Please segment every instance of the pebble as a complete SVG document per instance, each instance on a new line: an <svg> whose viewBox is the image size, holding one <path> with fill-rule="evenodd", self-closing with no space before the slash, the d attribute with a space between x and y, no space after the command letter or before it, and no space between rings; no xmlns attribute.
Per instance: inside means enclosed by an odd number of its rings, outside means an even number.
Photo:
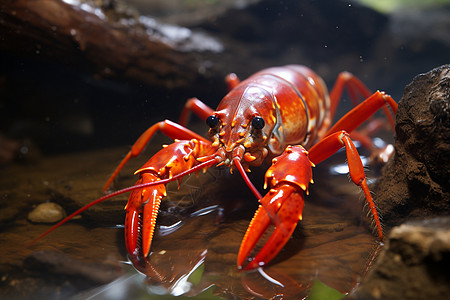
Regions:
<svg viewBox="0 0 450 300"><path fill-rule="evenodd" d="M28 214L28 220L34 223L54 223L63 219L66 215L65 211L60 205L52 202L47 202L45 203L41 203Z"/></svg>

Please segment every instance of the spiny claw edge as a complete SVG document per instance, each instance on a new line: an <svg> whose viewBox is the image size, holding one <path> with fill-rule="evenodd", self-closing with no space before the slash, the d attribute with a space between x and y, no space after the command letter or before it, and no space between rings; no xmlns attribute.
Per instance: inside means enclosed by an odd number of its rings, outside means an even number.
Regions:
<svg viewBox="0 0 450 300"><path fill-rule="evenodd" d="M263 266L270 262L280 251L289 240L296 226L302 215L304 200L303 191L299 191L297 187L287 184L277 187L275 193L269 193L260 201L265 204L259 207L248 228L243 240L239 251L237 265L239 269L248 270ZM250 253L255 247L270 224L278 224L267 242L254 258L249 258ZM245 266L243 266L247 258L250 262Z"/></svg>

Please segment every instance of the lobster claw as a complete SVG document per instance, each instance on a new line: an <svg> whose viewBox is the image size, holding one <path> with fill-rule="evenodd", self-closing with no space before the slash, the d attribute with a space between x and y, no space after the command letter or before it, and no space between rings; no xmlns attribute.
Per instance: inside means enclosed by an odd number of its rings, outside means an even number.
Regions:
<svg viewBox="0 0 450 300"><path fill-rule="evenodd" d="M198 172L197 166L205 169L216 163L215 158L200 164L197 159L205 158L214 153L215 148L209 143L193 139L191 140L177 140L173 143L165 147L158 152L138 170L134 173L141 175L136 185L161 181L161 184L157 184L133 190L126 206L125 235L126 247L128 252L132 257L139 258L140 256L147 257L149 253L161 200L166 194L165 183L169 180L187 172L187 173Z"/></svg>
<svg viewBox="0 0 450 300"><path fill-rule="evenodd" d="M284 246L291 236L298 222L302 217L304 202L304 192L307 192L308 184L313 183L312 178L312 162L308 159L306 150L300 146L288 146L282 155L273 160L273 164L266 173L265 178L265 188L269 182L272 188L260 201L261 204L255 214L242 241L238 256L237 265L239 269L243 268L247 270L263 266L272 260ZM274 225L275 229L266 243L254 258L248 257L270 225ZM247 259L248 265L243 266Z"/></svg>
<svg viewBox="0 0 450 300"><path fill-rule="evenodd" d="M126 212L125 227L125 237L127 252L134 257L139 257L140 253L139 249L142 248L142 253L144 257L148 256L156 224L157 215L162 198L166 195L166 189L164 184L154 186L135 190L131 193L127 204L125 208ZM135 185L147 182L152 182L160 179L152 173L143 173ZM139 245L139 241L141 241L142 245Z"/></svg>
<svg viewBox="0 0 450 300"><path fill-rule="evenodd" d="M243 264L262 236L271 224L275 225L275 229L269 239L260 251L256 255L253 259L249 259L250 261L244 269L251 269L263 266L273 259L284 246L287 242L295 229L298 221L301 220L304 201L303 193L296 191L294 187L287 184L276 189L272 189L261 201L262 203L256 212L250 224L242 242L238 256L238 268L242 268Z"/></svg>

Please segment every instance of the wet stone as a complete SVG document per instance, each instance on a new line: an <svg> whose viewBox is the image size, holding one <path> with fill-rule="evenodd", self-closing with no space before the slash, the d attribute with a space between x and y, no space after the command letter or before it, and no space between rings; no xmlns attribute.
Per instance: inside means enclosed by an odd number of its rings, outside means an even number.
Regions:
<svg viewBox="0 0 450 300"><path fill-rule="evenodd" d="M28 214L28 221L35 223L54 223L59 221L65 217L66 213L62 207L58 203L48 202L46 203L41 203Z"/></svg>
<svg viewBox="0 0 450 300"><path fill-rule="evenodd" d="M447 299L450 292L450 277L448 271L450 264L450 217L444 217L406 223L392 229L388 242L373 270L362 283L360 287L350 299Z"/></svg>

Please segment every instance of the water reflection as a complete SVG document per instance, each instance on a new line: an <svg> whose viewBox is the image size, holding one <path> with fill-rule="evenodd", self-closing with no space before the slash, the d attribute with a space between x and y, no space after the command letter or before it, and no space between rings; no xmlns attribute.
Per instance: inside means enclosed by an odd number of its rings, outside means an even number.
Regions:
<svg viewBox="0 0 450 300"><path fill-rule="evenodd" d="M275 267L269 267L267 268L260 268L255 272L244 274L242 278L242 285L248 292L255 296L267 299L281 298L294 299L304 299L307 295L307 291L312 286L308 280L306 284L295 280L290 276L286 274L283 270L279 270Z"/></svg>

